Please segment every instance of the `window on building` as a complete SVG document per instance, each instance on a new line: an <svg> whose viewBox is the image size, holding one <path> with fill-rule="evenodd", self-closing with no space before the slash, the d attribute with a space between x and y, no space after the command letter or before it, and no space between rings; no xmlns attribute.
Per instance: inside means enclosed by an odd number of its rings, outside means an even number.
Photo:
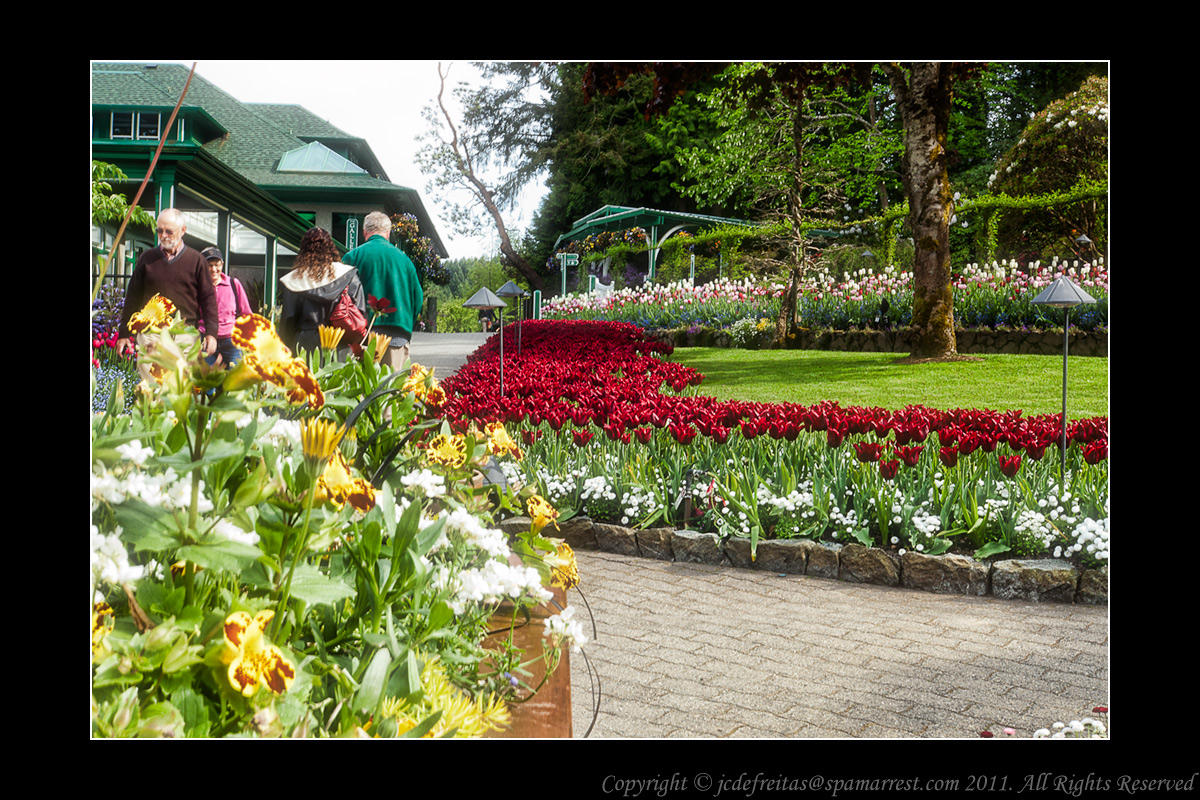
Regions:
<svg viewBox="0 0 1200 800"><path fill-rule="evenodd" d="M132 139L134 128L134 116L133 112L112 112L111 119L110 138L125 138Z"/></svg>
<svg viewBox="0 0 1200 800"><path fill-rule="evenodd" d="M161 114L156 113L150 113L144 112L138 114L137 139L157 139L161 136L160 125Z"/></svg>

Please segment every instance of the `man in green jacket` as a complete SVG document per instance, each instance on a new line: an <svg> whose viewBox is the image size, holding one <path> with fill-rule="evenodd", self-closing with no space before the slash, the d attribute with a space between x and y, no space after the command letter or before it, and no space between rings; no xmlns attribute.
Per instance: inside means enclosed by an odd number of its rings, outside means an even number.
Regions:
<svg viewBox="0 0 1200 800"><path fill-rule="evenodd" d="M409 357L412 334L423 305L423 292L414 264L404 252L390 243L391 220L384 212L374 211L366 215L363 228L366 242L343 255L341 262L356 267L365 292L377 301L386 301L385 306L394 310L378 315L372 330L391 337L389 348L382 362L393 370L400 370Z"/></svg>

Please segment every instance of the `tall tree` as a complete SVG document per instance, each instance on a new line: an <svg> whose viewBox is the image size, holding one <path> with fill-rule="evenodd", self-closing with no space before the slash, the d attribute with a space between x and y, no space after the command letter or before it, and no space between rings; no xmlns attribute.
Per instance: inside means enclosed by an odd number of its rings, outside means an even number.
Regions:
<svg viewBox="0 0 1200 800"><path fill-rule="evenodd" d="M903 183L909 203L909 221L916 247L913 323L917 331L912 358L952 358L957 355L953 319L953 295L949 271L949 224L953 211L946 154L946 135L955 81L971 73L977 65L942 63L881 64L895 94L904 129L904 154L901 162ZM611 91L632 73L650 71L655 77L655 88L646 114L660 113L700 78L726 66L706 63L665 64L592 63L585 84L597 92ZM841 84L849 78L861 78L865 63L834 65L787 62L768 73L752 75L747 88L757 83L761 92L770 83L798 102L810 86ZM788 212L799 221L803 210L793 206ZM802 250L802 240L796 239L796 257Z"/></svg>
<svg viewBox="0 0 1200 800"><path fill-rule="evenodd" d="M949 229L954 210L949 178L947 141L953 86L956 80L969 72L971 66L942 62L919 62L910 64L888 63L882 64L896 96L904 128L904 153L902 161L902 178L909 205L908 220L914 243L913 287L914 291L912 322L916 335L911 356L915 358L948 358L957 355L953 313L953 289L950 273Z"/></svg>
<svg viewBox="0 0 1200 800"><path fill-rule="evenodd" d="M457 230L467 234L480 232L484 219L490 219L498 232L503 259L536 289L544 288L543 276L514 245L503 212L512 210L521 191L542 166L537 154L546 134L545 117L537 103L528 103L523 95L540 80L544 81L549 65L523 64L509 65L520 74L505 83L487 83L471 92L464 87L454 90L465 106L460 130L448 108L445 96L448 69L438 64L440 84L435 106L426 107L424 114L430 128L425 137L426 144L418 154L418 160L440 190L465 190L472 201L466 204L457 203L443 191L438 193ZM499 70L483 67L485 81L499 76ZM492 179L489 168L499 168L500 174ZM486 217L479 217L478 208L486 211Z"/></svg>

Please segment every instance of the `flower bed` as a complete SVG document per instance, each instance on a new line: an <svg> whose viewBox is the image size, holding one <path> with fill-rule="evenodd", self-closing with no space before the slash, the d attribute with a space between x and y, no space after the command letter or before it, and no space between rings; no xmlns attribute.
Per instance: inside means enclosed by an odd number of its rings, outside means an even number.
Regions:
<svg viewBox="0 0 1200 800"><path fill-rule="evenodd" d="M362 360L341 361L332 349L297 356L284 347L268 320L255 315L239 318L233 335L245 358L230 371L206 365L195 330L182 323L169 302L157 297L130 324L148 337L138 359L152 379L138 386L131 409L111 403L93 417L91 487L92 733L100 737L157 736L481 736L507 727L521 704L536 693L586 638L571 606L548 606L554 588L565 589L578 580L569 546L541 534L558 512L531 489L519 493L482 482L486 465L511 461L519 452L499 425L451 430L438 413L446 395L431 374L416 364L409 373L384 374L375 363L377 343L369 342ZM526 609L542 610L534 648L517 649L508 637L485 638L516 623ZM501 509L530 515L524 530L505 534L493 525Z"/></svg>
<svg viewBox="0 0 1200 800"><path fill-rule="evenodd" d="M445 385L448 396L445 412L453 428L503 422L521 442L527 456L507 474L511 483L533 486L561 510L635 528L666 526L716 533L720 541L747 539L752 555L764 539L806 539L930 555L957 553L983 561L999 557L1062 558L1079 568L1097 568L1108 564L1107 418L1074 419L1068 424L1064 474L1060 475L1061 419L1057 414L1026 416L1016 410L842 407L832 401L811 406L716 400L686 392L703 379L695 369L657 359L671 347L628 323L542 320L523 323L521 356L515 355L515 326L506 327L504 395L499 392L499 340L493 336Z"/></svg>
<svg viewBox="0 0 1200 800"><path fill-rule="evenodd" d="M678 329L699 326L728 331L737 339L754 340L753 331L738 329L758 327L758 320L776 320L785 286L722 279L694 287L686 281L616 291L606 296L569 295L546 302L542 308L542 318L627 322L648 329ZM970 265L952 277L954 289L954 315L956 324L965 329L1047 330L1062 327L1062 313L1032 304L1032 299L1056 278L1067 274L1098 301L1072 311L1071 326L1080 330L1107 330L1108 321L1108 273L1105 265L1054 263L1046 264ZM912 273L894 271L864 272L842 278L824 272L809 276L800 284L797 305L801 325L811 330L902 329L911 325Z"/></svg>
<svg viewBox="0 0 1200 800"><path fill-rule="evenodd" d="M914 328L895 330L796 330L784 344L789 349L908 353L913 352L916 333ZM1041 331L990 329L959 329L955 331L957 353L963 354L1001 353L1062 356L1064 334L1061 329ZM738 337L738 328L718 329L701 326L666 330L658 328L649 332L652 336L677 347L747 347L752 349L775 344L770 338L774 330L774 325L764 319L753 325L754 335ZM1081 331L1072 327L1068 333L1068 349L1071 356L1108 357L1108 330Z"/></svg>

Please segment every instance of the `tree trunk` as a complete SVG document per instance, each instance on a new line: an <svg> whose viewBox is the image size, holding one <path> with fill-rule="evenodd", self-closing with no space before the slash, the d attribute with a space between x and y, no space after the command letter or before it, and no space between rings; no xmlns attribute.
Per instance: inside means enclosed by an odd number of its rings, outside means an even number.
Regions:
<svg viewBox="0 0 1200 800"><path fill-rule="evenodd" d="M491 194L475 177L473 173L463 172L476 187L477 192L495 224L500 240L500 250L510 264L524 276L532 288L539 291L544 291L542 278L515 249L512 244L500 211L492 199Z"/></svg>
<svg viewBox="0 0 1200 800"><path fill-rule="evenodd" d="M457 129L443 101L446 75L439 64L440 83L437 102L451 133L451 140L448 147L456 169L469 186L477 199L485 208L494 221L500 240L500 250L510 264L520 272L529 282L532 288L539 291L544 289L542 278L525 260L512 245L500 209L493 199L493 194L477 176L473 168L471 155L468 151L466 143L460 141Z"/></svg>
<svg viewBox="0 0 1200 800"><path fill-rule="evenodd" d="M791 247L792 251L792 262L789 272L789 284L781 302L780 316L776 325L776 339L781 344L786 345L788 338L796 329L796 308L799 282L803 272L804 247L805 241L802 227L803 217L803 130L804 120L802 99L797 98L792 123L792 135L794 146L792 173L792 186L788 198L788 212L792 233Z"/></svg>
<svg viewBox="0 0 1200 800"><path fill-rule="evenodd" d="M953 309L953 289L950 276L949 228L953 205L946 160L946 139L949 117L952 82L949 63L916 63L904 69L894 64L884 66L897 97L903 121L905 146L902 161L902 178L909 204L908 220L914 239L914 293L912 323L916 331L912 358L938 358L956 355Z"/></svg>

